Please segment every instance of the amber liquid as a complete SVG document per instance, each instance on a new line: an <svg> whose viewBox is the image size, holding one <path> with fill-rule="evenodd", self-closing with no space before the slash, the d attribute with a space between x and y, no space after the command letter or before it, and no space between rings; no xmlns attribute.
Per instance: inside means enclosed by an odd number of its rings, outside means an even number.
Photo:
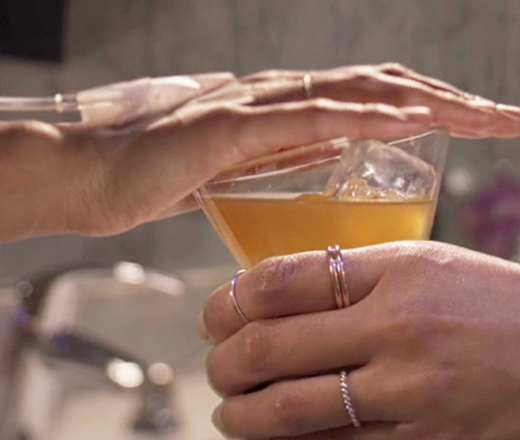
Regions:
<svg viewBox="0 0 520 440"><path fill-rule="evenodd" d="M223 196L203 197L204 207L214 226L234 256L244 268L249 268L267 257L316 250L325 250L327 246L337 244L344 249L376 244L390 241L428 239L430 233L435 207L433 200L386 200L382 199L366 200L332 200L319 195L304 196L289 198L269 198L259 195L243 196Z"/></svg>

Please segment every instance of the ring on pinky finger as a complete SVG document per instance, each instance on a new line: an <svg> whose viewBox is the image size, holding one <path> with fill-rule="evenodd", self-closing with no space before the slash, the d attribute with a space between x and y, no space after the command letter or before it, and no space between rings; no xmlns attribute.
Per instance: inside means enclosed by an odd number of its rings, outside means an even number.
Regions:
<svg viewBox="0 0 520 440"><path fill-rule="evenodd" d="M273 438L303 436L311 433L351 426L355 431L362 431L373 422L392 422L401 418L395 411L393 391L388 390L385 396L385 388L376 386L371 374L364 374L361 368L349 374L349 394L357 419L363 421L362 428L355 428L352 419L346 411L337 373L277 382L255 392L228 397L215 411L213 420L218 429L225 434L234 438Z"/></svg>

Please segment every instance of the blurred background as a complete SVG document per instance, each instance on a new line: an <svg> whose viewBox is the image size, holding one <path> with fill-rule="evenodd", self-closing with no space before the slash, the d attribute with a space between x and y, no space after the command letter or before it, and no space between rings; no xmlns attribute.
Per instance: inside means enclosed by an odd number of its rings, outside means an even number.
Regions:
<svg viewBox="0 0 520 440"><path fill-rule="evenodd" d="M422 72L451 82L474 93L509 103L520 103L520 3L515 0L492 2L485 0L438 1L418 0L297 0L76 0L66 1L9 0L1 24L0 39L5 41L0 62L0 95L45 95L76 90L136 77L223 70L243 74L267 68L316 69L349 64L397 61ZM127 259L167 270L232 263L231 258L199 212L140 228L118 237L98 239L75 237L44 238L0 246L0 278L5 279L39 268L72 261L106 262ZM476 247L481 246L464 233L475 225L465 225L460 212L467 202L494 183L498 174L514 172L520 153L518 141L470 141L452 140L446 183L435 230L435 238Z"/></svg>
<svg viewBox="0 0 520 440"><path fill-rule="evenodd" d="M398 0L0 0L0 95L51 95L57 92L70 92L132 78L212 71L231 71L239 75L270 68L318 69L343 65L395 61L478 94L506 103L520 104L520 2L516 0ZM110 340L107 329L119 325L111 340L134 351L139 343L145 353L153 344L165 361L164 347L175 347L180 339L192 345L193 321L205 295L232 274L236 265L201 213L197 212L145 226L112 238L53 237L0 245L0 283L7 285L22 275L66 264L112 264L123 259L179 276L196 299L187 309L170 306L161 299L155 302L108 300L97 294L92 296L97 308L87 301L78 320L99 328L98 336ZM519 165L520 161L520 141L487 140L471 141L453 139L433 238L463 245L516 259L520 217ZM204 420L207 425L213 401L208 397L202 375L190 379L187 395L204 397L189 404L194 407L206 401ZM110 400L89 401L89 405L81 407L91 429L106 407L113 411L118 406ZM63 437L48 432L36 438L69 439L91 438L97 433L102 438L135 438L107 436L107 431L62 432ZM60 381L38 366L40 377L50 391ZM219 437L212 430L207 436L187 435L192 440ZM41 408L36 407L33 420L42 420ZM194 363L181 369L195 371ZM87 406L100 411L84 412ZM196 368L203 367L200 356ZM175 329L172 323L182 323Z"/></svg>

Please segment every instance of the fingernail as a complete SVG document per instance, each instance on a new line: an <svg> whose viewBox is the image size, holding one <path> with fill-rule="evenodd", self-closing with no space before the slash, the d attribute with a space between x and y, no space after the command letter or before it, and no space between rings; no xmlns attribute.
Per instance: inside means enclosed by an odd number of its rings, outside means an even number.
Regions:
<svg viewBox="0 0 520 440"><path fill-rule="evenodd" d="M223 432L224 427L223 426L221 412L222 414L222 403L221 405L217 406L214 411L211 418L212 422L217 429L221 432Z"/></svg>
<svg viewBox="0 0 520 440"><path fill-rule="evenodd" d="M196 324L197 331L199 335L207 344L212 345L213 345L213 342L205 324L203 313L201 311L197 319Z"/></svg>
<svg viewBox="0 0 520 440"><path fill-rule="evenodd" d="M504 114L516 120L520 120L520 108L515 106L502 104L498 104L496 107L499 113Z"/></svg>

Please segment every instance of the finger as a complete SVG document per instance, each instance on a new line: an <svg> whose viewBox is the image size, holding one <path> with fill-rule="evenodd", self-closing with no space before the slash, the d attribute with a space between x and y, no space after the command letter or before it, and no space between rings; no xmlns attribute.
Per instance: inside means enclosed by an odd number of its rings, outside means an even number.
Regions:
<svg viewBox="0 0 520 440"><path fill-rule="evenodd" d="M235 295L242 311L252 321L331 310L336 308L333 290L333 286L325 251L318 251L287 256L276 257L265 260L251 270L244 273L238 278L235 288ZM388 268L388 257L394 258L399 249L394 243L357 249L342 253L346 269L346 281L351 303L354 304L369 294ZM209 336L214 343L219 343L242 328L246 324L235 309L229 294L231 283L226 283L211 294L203 310L202 318L199 324L204 334Z"/></svg>
<svg viewBox="0 0 520 440"><path fill-rule="evenodd" d="M280 102L282 100L289 100L290 96L296 99L305 99L306 95L303 91L303 76L311 74L313 95L338 99L350 100L345 92L354 97L354 102L366 102L366 97L355 99L356 94L354 88L359 88L358 92L365 94L374 86L368 87L367 80L377 81L383 75L404 78L438 91L448 92L466 100L474 100L479 98L463 91L448 83L420 74L397 63L386 63L378 66L362 65L336 68L327 70L305 72L301 71L274 70L257 73L240 79L240 83L252 86L250 90L255 92L256 103Z"/></svg>
<svg viewBox="0 0 520 440"><path fill-rule="evenodd" d="M233 164L283 148L332 139L336 137L394 139L413 133L421 132L430 127L431 121L428 109L420 107L398 109L387 105L341 103L325 99L318 99L301 102L278 104L255 108L239 106L223 107L208 115L196 124L207 138L214 140L207 143L208 154L212 153L212 164L218 164L220 157L215 157L220 152L226 168ZM229 120L233 121L230 127Z"/></svg>
<svg viewBox="0 0 520 440"><path fill-rule="evenodd" d="M363 74L375 74L380 73L397 77L407 78L416 82L440 91L449 92L467 100L479 99L479 97L466 92L444 81L421 74L407 67L395 62L388 62L378 65L360 65L331 69L330 72L340 72L344 74L360 73Z"/></svg>
<svg viewBox="0 0 520 440"><path fill-rule="evenodd" d="M377 70L369 66L357 66L356 68L340 69L312 72L312 96L323 97L340 101L364 103L372 102L385 103L396 106L426 106L431 108L436 122L447 127L453 132L468 133L468 137L514 137L520 135L520 108L513 106L498 105L492 101L472 96L448 84L411 72L397 75L395 69L385 73L385 69ZM264 81L259 81L252 84L252 93L255 97L255 104L260 105L275 102L305 99L306 95L303 83L303 71L298 76L287 74Z"/></svg>
<svg viewBox="0 0 520 440"><path fill-rule="evenodd" d="M235 289L235 296L244 314L252 321L275 318L291 315L331 310L335 308L335 304L326 256L324 252L313 252L287 256L275 257L265 260L251 270L244 273L236 280ZM211 336L212 342L218 343L226 339L244 326L245 322L237 312L230 295L231 283L228 282L214 291L209 297L202 312L202 322L199 324L204 326L203 332Z"/></svg>
<svg viewBox="0 0 520 440"><path fill-rule="evenodd" d="M316 251L292 255L269 258L240 276L235 287L235 295L242 311L251 321L272 319L287 316L328 311L336 309L332 281L325 252ZM449 245L426 241L402 241L343 251L342 255L345 263L345 281L352 307L371 294L386 274L405 269L409 265L424 258L433 263L444 255L452 255L457 249ZM225 340L247 325L237 312L229 295L230 283L226 283L211 294L204 307L199 323L199 328L204 337L217 344Z"/></svg>
<svg viewBox="0 0 520 440"><path fill-rule="evenodd" d="M214 348L207 357L206 364L209 379L216 391L223 395L234 395L253 389L262 384L285 378L311 375L348 366L364 366L376 353L383 349L382 344L383 338L377 336L377 325L367 319L362 309L356 311L352 308L323 313L310 314L303 316L288 317L275 320L252 322Z"/></svg>
<svg viewBox="0 0 520 440"><path fill-rule="evenodd" d="M329 100L312 100L304 102L274 105L256 108L225 104L193 105L151 125L123 148L115 150L110 156L111 171L105 183L109 199L124 209L129 195L140 200L140 207L144 217L132 221L141 223L152 220L163 211L193 192L204 183L222 171L246 160L257 157L285 148L341 137L359 138L372 137L388 139L406 136L427 130L431 124L430 112L425 108L398 109L388 106L337 103Z"/></svg>
<svg viewBox="0 0 520 440"><path fill-rule="evenodd" d="M339 374L328 374L326 375L278 382L259 391L227 398L214 412L213 420L217 427L227 435L238 438L249 437L255 438L292 437L344 427L352 426L352 421L343 401L340 385ZM356 370L348 375L348 388L352 406L356 416L363 426L369 426L376 422L394 423L402 420L404 411L400 405L396 405L396 390L379 383L380 377L375 377L368 371Z"/></svg>
<svg viewBox="0 0 520 440"><path fill-rule="evenodd" d="M479 99L478 97L462 90L444 81L421 74L398 63L389 62L391 63L385 63L377 67L377 71L388 75L406 78L416 81L437 90L449 92L459 96L460 97L466 99Z"/></svg>
<svg viewBox="0 0 520 440"><path fill-rule="evenodd" d="M352 76L358 73L370 74L377 73L382 73L393 76L407 78L437 90L449 92L459 96L465 99L479 99L479 97L466 92L444 81L421 74L398 63L392 62L374 66L372 65L358 65L335 68L326 70L309 72L312 75L326 75L333 79L336 73L341 73L340 77ZM282 80L287 81L302 81L302 77L308 72L302 71L286 70L268 70L245 76L239 79L242 84L255 84L269 82L274 82Z"/></svg>
<svg viewBox="0 0 520 440"><path fill-rule="evenodd" d="M502 106L488 100L468 99L449 92L438 90L409 79L382 74L377 76L376 80L380 82L382 87L386 89L383 94L387 98L379 97L378 101L382 101L397 106L426 106L430 108L436 122L447 127L452 131L461 132L466 132L483 137L514 137L520 135L520 118L515 116L520 110L516 107Z"/></svg>
<svg viewBox="0 0 520 440"><path fill-rule="evenodd" d="M434 117L435 122L448 128L450 132L467 133L466 137L472 138L497 137L505 138L518 136L520 128L519 116L517 107L499 105L489 100L471 98L433 87L405 77L397 77L390 75L381 74L374 77L360 75L352 80L352 87L356 87L360 90L352 91L347 89L344 93L353 93L355 99L369 101L385 102L397 106L411 106L420 105L429 107Z"/></svg>
<svg viewBox="0 0 520 440"><path fill-rule="evenodd" d="M376 73L383 73L388 75L406 78L416 81L437 90L449 92L466 99L479 99L479 97L466 92L444 81L421 74L398 63L390 62L375 66L371 65L359 65L342 67L319 71L315 71L309 72L313 75L318 74L329 74L332 78L334 73L339 72L343 75L359 72ZM240 78L240 82L244 84L255 84L269 82L274 82L282 80L289 81L302 80L302 78L307 72L303 71L285 70L268 70L248 75Z"/></svg>
<svg viewBox="0 0 520 440"><path fill-rule="evenodd" d="M351 426L313 433L296 437L277 438L276 440L413 440L418 440L410 435L410 430L407 425L392 423L371 423L360 428L351 427Z"/></svg>
<svg viewBox="0 0 520 440"><path fill-rule="evenodd" d="M289 79L300 78L306 73L302 71L293 70L275 69L270 69L243 76L239 78L240 82L246 84L251 84L261 82L272 81L276 81L280 79Z"/></svg>

